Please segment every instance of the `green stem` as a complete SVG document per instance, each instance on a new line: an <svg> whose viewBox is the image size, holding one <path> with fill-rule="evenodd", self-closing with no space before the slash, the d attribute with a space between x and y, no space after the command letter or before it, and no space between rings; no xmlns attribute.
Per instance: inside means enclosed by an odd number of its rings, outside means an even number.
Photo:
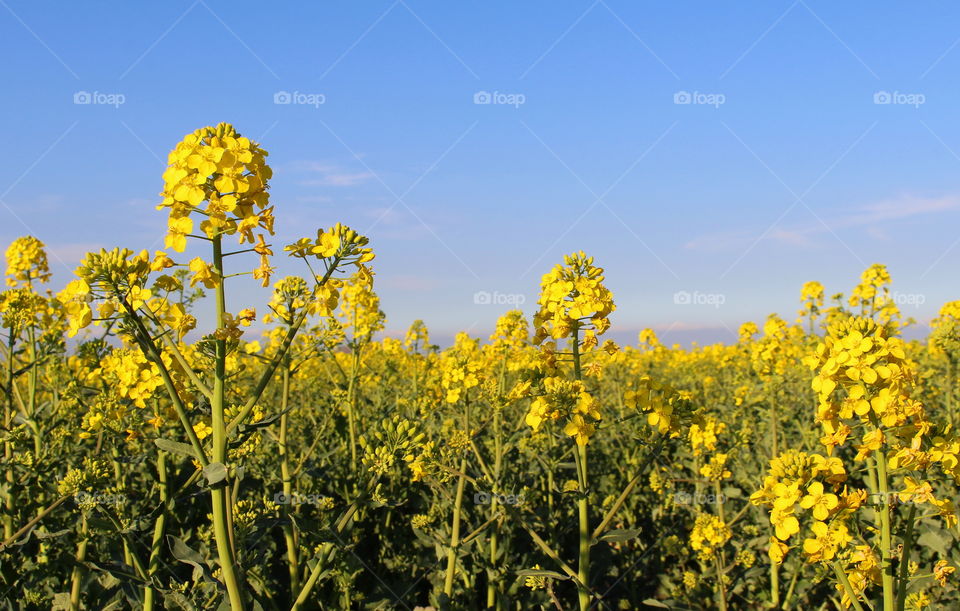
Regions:
<svg viewBox="0 0 960 611"><path fill-rule="evenodd" d="M881 573L883 593L883 605L884 611L893 611L895 607L895 583L893 567L889 497L889 485L886 467L886 460L883 450L877 450L875 463L877 471L878 483L878 490L882 504L879 508L881 546Z"/></svg>
<svg viewBox="0 0 960 611"><path fill-rule="evenodd" d="M356 430L356 418L357 384L359 375L360 361L360 346L358 342L353 349L351 372L348 386L347 409L349 436L351 459L351 472L356 475L358 462L357 453Z"/></svg>
<svg viewBox="0 0 960 611"><path fill-rule="evenodd" d="M726 587L724 581L724 563L721 551L720 550L716 550L714 559L717 577L717 590L719 606L720 611L727 611L727 596Z"/></svg>
<svg viewBox="0 0 960 611"><path fill-rule="evenodd" d="M279 450L281 461L281 470L283 493L286 502L281 505L281 512L284 519L283 524L283 532L287 549L287 560L291 594L299 591L299 567L297 534L290 516L291 500L293 492L293 487L289 461L289 451L287 438L288 432L288 415L287 411L290 391L290 365L288 359L282 373L282 387L280 429L279 434Z"/></svg>
<svg viewBox="0 0 960 611"><path fill-rule="evenodd" d="M913 502L910 507L907 520L906 529L903 539L903 550L901 556L899 567L899 576L897 586L897 611L904 611L909 579L909 565L914 533L914 522L917 504Z"/></svg>
<svg viewBox="0 0 960 611"><path fill-rule="evenodd" d="M226 588L232 611L243 611L244 607L243 593L237 569L234 549L231 543L230 534L232 530L231 517L228 507L228 480L224 479L212 486L211 493L214 533L222 578ZM226 341L218 338L215 342L216 349L215 378L211 405L212 415L212 462L227 463L227 434L225 420ZM213 267L218 277L216 289L216 301L217 329L224 329L226 312L221 243L221 236L217 235L213 240Z"/></svg>
<svg viewBox="0 0 960 611"><path fill-rule="evenodd" d="M156 592L152 585L152 579L160 565L167 516L170 510L169 491L166 460L166 452L159 451L157 461L157 467L159 487L159 494L161 505L161 511L155 522L147 571L148 577L148 584L145 588L144 597L144 611L150 611L154 608Z"/></svg>
<svg viewBox="0 0 960 611"><path fill-rule="evenodd" d="M4 443L4 458L7 466L5 470L6 488L4 495L4 512L3 516L4 540L10 539L13 534L14 514L14 500L13 496L15 477L12 465L13 457L13 447L8 439ZM3 427L5 431L10 431L14 410L13 388L14 382L14 352L15 336L12 324L9 329L7 357L6 397Z"/></svg>
<svg viewBox="0 0 960 611"><path fill-rule="evenodd" d="M579 487L577 502L579 529L578 581L578 600L581 611L587 611L591 605L592 597L589 590L590 578L590 562L591 534L589 515L587 446L578 444L575 450ZM575 379L582 381L581 360L579 341L579 325L574 325L572 341L572 351Z"/></svg>
<svg viewBox="0 0 960 611"><path fill-rule="evenodd" d="M468 466L466 454L461 460L455 499L454 510L451 523L451 534L449 547L447 553L447 564L444 583L444 596L441 602L441 610L449 609L453 592L453 586L456 573L457 556L460 545L461 511L466 481L466 473ZM464 409L464 428L469 432L469 404Z"/></svg>
<svg viewBox="0 0 960 611"><path fill-rule="evenodd" d="M847 595L856 611L864 611L863 607L860 603L857 596L848 579L846 574L838 561L834 561L832 566L837 577L847 594Z"/></svg>
<svg viewBox="0 0 960 611"><path fill-rule="evenodd" d="M80 538L75 556L76 564L72 570L71 581L71 586L70 603L72 611L78 611L81 607L81 592L83 579L85 572L82 566L86 559L86 554L88 543L88 539L89 527L86 515L82 513L81 523Z"/></svg>

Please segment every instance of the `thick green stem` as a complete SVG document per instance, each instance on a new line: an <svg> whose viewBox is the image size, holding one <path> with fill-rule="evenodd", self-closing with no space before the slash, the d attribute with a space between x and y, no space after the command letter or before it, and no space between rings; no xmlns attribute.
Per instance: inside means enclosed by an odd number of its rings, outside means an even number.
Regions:
<svg viewBox="0 0 960 611"><path fill-rule="evenodd" d="M586 445L578 445L576 453L580 476L580 489L577 503L579 523L579 553L578 576L581 585L578 589L578 598L581 611L587 611L591 604L591 595L588 589L590 581L590 558L591 534L589 516L589 507L587 495L588 486L587 473L587 450Z"/></svg>
<svg viewBox="0 0 960 611"><path fill-rule="evenodd" d="M170 510L169 488L167 475L166 452L159 451L157 461L157 467L159 490L159 496L161 504L161 510L155 522L147 571L148 575L148 583L151 582L160 565L167 516ZM150 611L154 608L156 592L151 583L147 584L144 593L144 611Z"/></svg>
<svg viewBox="0 0 960 611"><path fill-rule="evenodd" d="M586 444L582 445L577 444L575 453L579 483L579 489L577 502L579 530L578 580L580 584L578 588L578 600L581 611L586 611L590 608L592 597L589 590L590 578L590 562L591 534L589 515L588 489L589 485L588 474L587 451ZM575 325L572 340L572 352L575 378L582 381L581 359L579 341L579 327Z"/></svg>
<svg viewBox="0 0 960 611"><path fill-rule="evenodd" d="M726 586L724 582L724 562L721 551L717 550L714 557L717 579L718 608L722 611L727 611L727 595Z"/></svg>
<svg viewBox="0 0 960 611"><path fill-rule="evenodd" d="M494 433L495 453L493 471L494 487L495 491L500 492L500 476L502 465L502 418L501 409L497 407L494 412ZM496 569L499 540L499 523L494 525L491 531L489 541L489 561L491 565L491 572ZM499 608L498 593L498 580L491 577L488 581L487 590L487 609ZM502 394L504 387L504 366L501 365L499 388ZM490 505L490 512L493 519L499 512L495 505Z"/></svg>
<svg viewBox="0 0 960 611"><path fill-rule="evenodd" d="M8 439L4 443L4 458L7 466L5 470L6 490L4 496L4 512L3 517L4 539L9 539L13 535L14 515L14 500L13 496L15 477L12 466L13 456L13 447ZM14 397L13 393L14 375L14 351L15 335L12 325L8 330L9 334L7 356L6 397L3 427L5 431L10 431L14 410Z"/></svg>
<svg viewBox="0 0 960 611"><path fill-rule="evenodd" d="M293 487L289 462L289 451L287 438L288 430L288 406L290 390L290 365L288 360L284 367L282 375L282 387L280 429L279 434L279 450L281 461L281 471L284 502L280 507L283 518L283 532L287 550L286 552L291 594L300 590L299 579L298 538L290 516Z"/></svg>
<svg viewBox="0 0 960 611"><path fill-rule="evenodd" d="M234 550L230 534L232 530L231 517L229 510L228 480L225 479L213 485L211 493L214 533L220 566L222 579L226 587L232 611L243 611L244 607L243 593L238 573ZM216 350L215 377L211 406L212 416L212 439L213 443L212 462L227 465L227 436L225 420L226 341L218 338L215 342ZM217 326L218 330L224 329L226 309L225 301L223 260L221 246L221 236L213 238L213 268L217 275L216 298Z"/></svg>
<svg viewBox="0 0 960 611"><path fill-rule="evenodd" d="M903 549L900 560L899 567L899 574L897 586L897 601L896 603L897 611L904 611L909 581L909 566L914 534L914 521L917 507L916 502L913 502L910 507L907 520L906 529L903 539Z"/></svg>
<svg viewBox="0 0 960 611"><path fill-rule="evenodd" d="M447 553L447 564L444 583L444 596L441 607L445 610L450 608L456 571L457 557L460 545L461 514L468 464L466 454L461 460L455 499L454 511L451 522L451 534L449 547ZM469 432L470 410L467 404L464 409L464 429Z"/></svg>
<svg viewBox="0 0 960 611"><path fill-rule="evenodd" d="M883 450L878 450L875 463L877 471L878 485L878 490L882 504L879 508L879 515L880 521L879 525L881 538L880 544L881 550L881 573L883 593L883 605L884 611L894 611L895 605L895 581L893 569L893 553L892 549L889 485L886 467L886 459Z"/></svg>
<svg viewBox="0 0 960 611"><path fill-rule="evenodd" d="M81 600L82 584L85 573L82 565L86 560L86 554L88 543L89 528L87 518L83 513L81 520L80 538L75 556L76 564L72 570L71 581L71 586L70 603L72 611L78 611L81 607Z"/></svg>

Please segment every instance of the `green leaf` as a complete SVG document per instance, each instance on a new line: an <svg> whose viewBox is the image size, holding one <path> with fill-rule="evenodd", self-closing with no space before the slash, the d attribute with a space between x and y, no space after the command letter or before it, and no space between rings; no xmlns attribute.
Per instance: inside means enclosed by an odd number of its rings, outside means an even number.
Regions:
<svg viewBox="0 0 960 611"><path fill-rule="evenodd" d="M917 540L917 544L920 546L930 548L937 552L942 556L947 556L947 545L948 541L944 538L940 532L932 530L926 530Z"/></svg>
<svg viewBox="0 0 960 611"><path fill-rule="evenodd" d="M615 542L623 542L637 538L642 531L638 529L615 529L605 533L599 537L598 541Z"/></svg>
<svg viewBox="0 0 960 611"><path fill-rule="evenodd" d="M217 462L211 462L202 470L209 484L214 485L226 479L228 474L228 469L223 463Z"/></svg>
<svg viewBox="0 0 960 611"><path fill-rule="evenodd" d="M158 438L153 441L157 447L167 452L196 459L198 458L196 453L191 445L166 439L162 438Z"/></svg>
<svg viewBox="0 0 960 611"><path fill-rule="evenodd" d="M660 608L669 609L673 609L670 606L660 601L651 598L643 601L642 604L653 607Z"/></svg>
<svg viewBox="0 0 960 611"><path fill-rule="evenodd" d="M194 567L193 580L198 582L201 574L205 582L220 584L221 583L213 578L208 567L199 553L191 548L183 540L171 535L167 535L167 540L171 550L171 554L179 561L190 565Z"/></svg>

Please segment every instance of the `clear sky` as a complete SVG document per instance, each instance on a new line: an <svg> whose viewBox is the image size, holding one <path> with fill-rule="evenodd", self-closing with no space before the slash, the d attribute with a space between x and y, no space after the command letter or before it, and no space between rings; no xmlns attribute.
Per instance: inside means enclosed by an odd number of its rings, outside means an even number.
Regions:
<svg viewBox="0 0 960 611"><path fill-rule="evenodd" d="M802 282L819 279L830 293L850 291L862 269L875 262L888 263L904 312L926 323L943 301L960 297L956 271L960 253L960 5L952 2L642 2L622 1L426 2L421 0L320 2L64 2L0 0L0 123L0 240L32 233L49 244L56 283L63 283L84 252L104 246L161 247L166 215L155 210L166 154L186 132L226 120L271 152L278 246L341 220L370 236L389 332L399 333L420 317L440 339L462 329L487 336L497 316L517 301L531 313L541 275L568 252L584 249L604 268L619 309L611 318L618 338L632 341L641 327L655 327L667 341L730 340L738 324L777 312L793 319ZM239 284L230 296L233 310L264 299Z"/></svg>

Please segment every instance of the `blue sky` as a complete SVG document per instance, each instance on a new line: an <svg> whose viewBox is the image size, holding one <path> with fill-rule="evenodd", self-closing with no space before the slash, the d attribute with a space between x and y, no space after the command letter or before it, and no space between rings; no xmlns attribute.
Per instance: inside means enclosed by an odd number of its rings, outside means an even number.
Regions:
<svg viewBox="0 0 960 611"><path fill-rule="evenodd" d="M85 251L115 244L137 249L161 246L165 214L154 210L166 153L186 132L225 120L270 150L279 245L341 220L368 235L377 254L377 282L391 333L422 317L440 339L465 328L484 336L512 301L532 312L540 276L566 253L583 248L604 267L619 308L612 318L616 337L632 342L641 327L655 327L667 341L729 340L739 323L777 312L793 318L802 282L819 279L830 293L849 291L866 265L886 262L905 313L926 323L943 301L960 297L956 281L960 212L960 80L960 5L947 3L773 1L738 3L589 1L469 2L377 1L262 4L245 2L69 3L0 0L0 76L4 84L0 104L5 146L0 149L0 241L30 232L48 243L57 283L62 283ZM266 301L254 288L238 283L230 295L233 309Z"/></svg>

